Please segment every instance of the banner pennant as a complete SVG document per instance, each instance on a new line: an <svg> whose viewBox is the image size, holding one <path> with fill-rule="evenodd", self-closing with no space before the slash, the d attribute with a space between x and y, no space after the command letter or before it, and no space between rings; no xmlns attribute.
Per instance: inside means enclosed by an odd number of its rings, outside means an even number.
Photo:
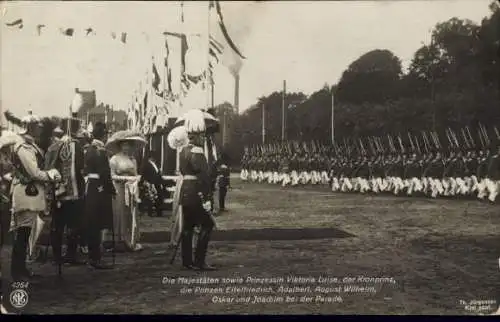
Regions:
<svg viewBox="0 0 500 322"><path fill-rule="evenodd" d="M16 28L22 29L23 27L23 21L22 19L18 19L14 21L9 23L6 23L6 26L13 27L18 27Z"/></svg>

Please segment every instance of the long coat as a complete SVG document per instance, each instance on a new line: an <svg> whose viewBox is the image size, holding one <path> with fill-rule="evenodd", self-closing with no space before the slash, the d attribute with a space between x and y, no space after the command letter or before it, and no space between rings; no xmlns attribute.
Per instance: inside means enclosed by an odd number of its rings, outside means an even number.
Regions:
<svg viewBox="0 0 500 322"><path fill-rule="evenodd" d="M14 165L16 169L11 189L12 197L12 207L13 213L17 213L25 211L42 212L46 210L46 196L45 183L49 181L49 177L46 171L42 171L44 158L42 151L30 137L25 137L25 143L17 144L14 148ZM34 186L37 192L36 194L27 193L29 184Z"/></svg>
<svg viewBox="0 0 500 322"><path fill-rule="evenodd" d="M89 178L86 185L85 212L85 217L87 224L91 224L103 229L111 229L113 220L112 197L116 194L111 177L110 165L104 145L101 141L94 140L88 148L84 158L84 165L85 163L84 174L92 176L97 175L98 179Z"/></svg>

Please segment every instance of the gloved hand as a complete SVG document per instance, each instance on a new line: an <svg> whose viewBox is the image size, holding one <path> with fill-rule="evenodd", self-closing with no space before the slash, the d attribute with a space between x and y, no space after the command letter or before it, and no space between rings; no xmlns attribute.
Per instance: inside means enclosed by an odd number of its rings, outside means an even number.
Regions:
<svg viewBox="0 0 500 322"><path fill-rule="evenodd" d="M62 178L61 174L55 169L51 169L47 171L48 176L51 181L60 181Z"/></svg>
<svg viewBox="0 0 500 322"><path fill-rule="evenodd" d="M203 206L204 210L208 212L211 211L211 202L209 201L205 201L207 202L204 202L202 206Z"/></svg>
<svg viewBox="0 0 500 322"><path fill-rule="evenodd" d="M12 173L8 172L10 173L6 173L3 177L3 179L5 179L7 181L12 181L13 178Z"/></svg>

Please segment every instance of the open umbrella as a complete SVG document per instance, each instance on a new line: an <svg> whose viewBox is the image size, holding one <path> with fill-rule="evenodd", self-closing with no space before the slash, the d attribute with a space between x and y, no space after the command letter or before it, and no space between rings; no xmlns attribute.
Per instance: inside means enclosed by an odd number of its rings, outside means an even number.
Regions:
<svg viewBox="0 0 500 322"><path fill-rule="evenodd" d="M175 124L176 126L181 125L185 126L189 132L217 132L219 128L219 122L216 117L209 113L198 109L193 109L186 112L182 117L178 118Z"/></svg>
<svg viewBox="0 0 500 322"><path fill-rule="evenodd" d="M105 146L113 155L119 152L121 143L127 141L134 144L137 148L141 147L147 143L147 140L141 134L136 131L125 130L116 132L110 137Z"/></svg>

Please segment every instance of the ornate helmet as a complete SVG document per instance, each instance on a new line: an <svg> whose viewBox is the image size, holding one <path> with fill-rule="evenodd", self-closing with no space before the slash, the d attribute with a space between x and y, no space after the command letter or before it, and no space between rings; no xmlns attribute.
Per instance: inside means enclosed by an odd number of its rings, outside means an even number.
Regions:
<svg viewBox="0 0 500 322"><path fill-rule="evenodd" d="M21 121L23 125L23 130L19 133L21 134L25 134L29 125L39 123L41 122L41 118L33 114L34 113L30 110L26 116L21 119Z"/></svg>

